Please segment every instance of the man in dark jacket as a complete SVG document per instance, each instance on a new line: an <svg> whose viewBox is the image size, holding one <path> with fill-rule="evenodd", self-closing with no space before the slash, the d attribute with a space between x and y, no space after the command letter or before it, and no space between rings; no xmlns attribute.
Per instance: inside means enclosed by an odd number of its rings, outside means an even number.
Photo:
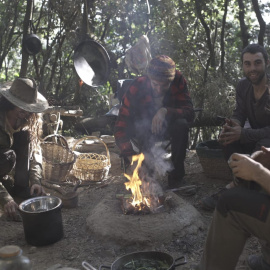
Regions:
<svg viewBox="0 0 270 270"><path fill-rule="evenodd" d="M183 184L183 178L185 174L184 162L188 140L189 123L193 121L194 117L193 105L187 87L186 81L181 72L176 70L174 61L169 56L161 55L151 60L147 72L147 76L143 76L135 79L127 91L123 98L118 118L115 125L115 135L116 143L120 149L122 156L127 160L131 161L131 157L139 152L148 153L150 152L156 141L169 139L171 143L172 155L171 159L174 167L169 174L168 183L170 188L178 187ZM135 151L134 142L138 148L138 152Z"/></svg>
<svg viewBox="0 0 270 270"><path fill-rule="evenodd" d="M270 86L269 77L266 72L267 66L269 63L268 56L265 48L257 44L249 44L242 52L241 57L243 72L245 77L240 80L236 89L236 107L230 120L226 118L226 122L220 135L219 141L223 146L225 158L227 161L233 153L251 154L256 151L261 149L261 146L270 147ZM209 210L214 210L219 197L224 190L203 199L202 202L202 208ZM234 184L229 184L226 188L231 188Z"/></svg>

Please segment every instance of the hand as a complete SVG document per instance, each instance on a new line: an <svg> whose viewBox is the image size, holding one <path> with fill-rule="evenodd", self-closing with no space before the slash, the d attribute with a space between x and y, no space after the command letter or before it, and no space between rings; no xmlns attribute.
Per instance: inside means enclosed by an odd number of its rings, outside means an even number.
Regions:
<svg viewBox="0 0 270 270"><path fill-rule="evenodd" d="M167 109L163 107L159 109L153 118L152 123L152 133L155 134L160 134L161 131L164 123L165 122L165 118L167 113Z"/></svg>
<svg viewBox="0 0 270 270"><path fill-rule="evenodd" d="M31 186L30 193L32 196L39 196L46 195L46 194L42 186L38 184L34 184Z"/></svg>
<svg viewBox="0 0 270 270"><path fill-rule="evenodd" d="M12 200L8 202L4 205L4 213L13 220L17 220L18 216L18 211L17 213L18 205L14 202L16 201Z"/></svg>
<svg viewBox="0 0 270 270"><path fill-rule="evenodd" d="M242 128L239 124L239 123L231 119L227 119L224 121L226 121L225 125L224 125L220 135L218 141L225 146L239 140L241 135Z"/></svg>
<svg viewBox="0 0 270 270"><path fill-rule="evenodd" d="M252 159L260 163L265 167L270 170L270 148L266 148L263 146L262 146L260 151L258 151L254 152L251 156Z"/></svg>
<svg viewBox="0 0 270 270"><path fill-rule="evenodd" d="M232 154L228 162L228 163L231 168L234 175L238 178L240 178L244 180L251 181L255 179L256 175L258 175L260 171L261 167L259 163L246 155L234 153L235 154Z"/></svg>

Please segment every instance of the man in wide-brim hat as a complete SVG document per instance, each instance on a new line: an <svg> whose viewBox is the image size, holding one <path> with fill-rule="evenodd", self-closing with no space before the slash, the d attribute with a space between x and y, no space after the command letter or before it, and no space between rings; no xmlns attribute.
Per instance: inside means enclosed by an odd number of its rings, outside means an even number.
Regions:
<svg viewBox="0 0 270 270"><path fill-rule="evenodd" d="M6 215L13 219L18 219L17 208L19 207L12 197L17 197L25 199L35 196L43 195L44 191L40 183L42 175L42 161L39 143L39 138L42 122L38 113L45 111L48 107L48 103L45 97L38 92L38 88L34 80L27 78L18 78L12 83L6 83L0 86L0 177L0 204L3 208Z"/></svg>

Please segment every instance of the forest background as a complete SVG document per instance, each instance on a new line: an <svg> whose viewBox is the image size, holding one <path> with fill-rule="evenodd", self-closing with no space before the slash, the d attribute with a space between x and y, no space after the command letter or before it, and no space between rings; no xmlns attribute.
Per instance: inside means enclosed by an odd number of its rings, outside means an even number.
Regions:
<svg viewBox="0 0 270 270"><path fill-rule="evenodd" d="M11 81L16 77L23 76L31 77L38 80L40 92L47 97L51 105L63 106L70 104L76 104L84 111L84 117L98 117L105 114L110 108L110 98L117 90L117 80L122 79L130 79L143 74L135 74L128 70L125 61L126 52L143 35L147 35L150 43L152 57L159 54L166 54L172 58L187 80L195 108L203 109L196 114L198 124L193 127L191 134L191 149L200 141L216 138L219 128L216 123L216 116L230 117L235 103L235 87L242 74L240 58L241 50L250 43L258 43L266 47L269 53L270 29L269 18L270 2L263 0L119 0L1 0L0 5L0 82ZM110 75L107 82L103 86L93 87L79 83L80 79L75 70L73 60L74 50L78 44L88 37L98 42L107 50L110 57L111 66ZM42 49L38 54L30 55L22 47L23 37L32 32L38 36L42 44ZM64 125L63 134L77 136L73 129Z"/></svg>

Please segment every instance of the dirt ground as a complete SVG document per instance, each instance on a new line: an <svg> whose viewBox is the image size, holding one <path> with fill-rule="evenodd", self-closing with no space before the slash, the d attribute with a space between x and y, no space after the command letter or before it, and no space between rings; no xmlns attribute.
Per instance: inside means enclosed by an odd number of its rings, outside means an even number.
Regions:
<svg viewBox="0 0 270 270"><path fill-rule="evenodd" d="M146 245L134 245L128 246L123 243L115 243L103 237L98 237L92 234L87 225L86 219L91 211L100 201L103 198L109 194L114 194L122 189L124 180L120 164L120 160L117 154L111 152L112 164L107 181L108 185L96 184L87 185L79 187L77 191L79 195L79 202L78 207L71 209L62 208L62 216L64 232L64 236L60 241L48 246L35 247L28 245L25 239L22 222L16 222L6 221L3 215L0 219L0 246L9 245L18 245L23 249L23 253L32 261L32 270L59 269L62 267L78 269L83 269L81 264L85 260L96 268L102 265L110 265L118 258L128 253L133 252L147 250L152 250L165 252L170 254L173 258L177 258L181 255L185 255L188 262L186 265L179 266L178 269L189 270L190 266L199 262L202 252L208 228L212 218L212 213L202 210L200 206L200 199L215 192L219 187L223 187L229 182L224 180L207 178L204 174L197 155L195 151L188 151L185 163L187 185L197 185L197 191L195 195L183 198L196 208L199 212L205 225L205 229L196 234L174 239L170 242L158 243L149 243ZM256 239L251 238L246 246L242 256L240 258L237 269L247 269L245 263L245 257L249 254L259 252L259 246ZM51 194L55 194L51 190L47 190ZM133 236L136 237L136 231Z"/></svg>

